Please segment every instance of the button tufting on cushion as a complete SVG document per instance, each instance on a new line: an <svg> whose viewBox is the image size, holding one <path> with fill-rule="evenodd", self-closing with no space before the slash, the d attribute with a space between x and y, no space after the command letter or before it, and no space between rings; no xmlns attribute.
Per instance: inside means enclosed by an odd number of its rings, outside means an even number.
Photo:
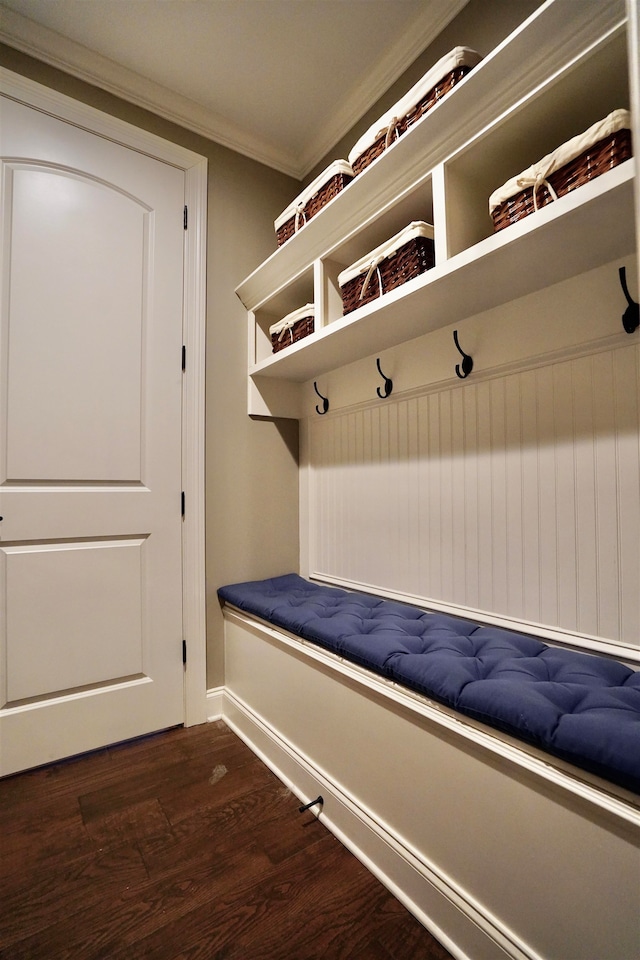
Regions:
<svg viewBox="0 0 640 960"><path fill-rule="evenodd" d="M640 674L619 662L607 658L548 646L536 637L451 616L428 612L408 605L312 583L292 574L281 577L226 586L217 591L221 599L379 674L634 791L640 792Z"/></svg>

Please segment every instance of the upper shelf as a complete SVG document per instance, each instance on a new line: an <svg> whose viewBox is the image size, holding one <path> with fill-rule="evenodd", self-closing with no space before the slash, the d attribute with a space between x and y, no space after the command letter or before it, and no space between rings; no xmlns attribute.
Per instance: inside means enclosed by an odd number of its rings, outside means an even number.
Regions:
<svg viewBox="0 0 640 960"><path fill-rule="evenodd" d="M635 157L517 223L485 239L393 291L342 318L337 319L301 341L250 368L249 375L303 382L367 354L388 348L538 290L543 275L545 287L632 253L635 248L635 229L633 213L633 184L636 162Z"/></svg>
<svg viewBox="0 0 640 960"><path fill-rule="evenodd" d="M256 310L310 267L314 260L331 256L332 251L377 218L428 177L434 167L479 134L498 117L526 97L534 97L539 88L552 81L555 75L572 67L586 52L622 31L625 23L625 0L604 3L600 0L548 0L458 84L455 90L354 180L301 230L281 247L237 287L236 292L247 310Z"/></svg>

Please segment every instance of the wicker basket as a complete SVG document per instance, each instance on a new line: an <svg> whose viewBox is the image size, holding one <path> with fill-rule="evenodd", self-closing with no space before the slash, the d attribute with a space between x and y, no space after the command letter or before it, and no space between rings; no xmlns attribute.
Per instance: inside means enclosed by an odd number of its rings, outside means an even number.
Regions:
<svg viewBox="0 0 640 960"><path fill-rule="evenodd" d="M339 194L352 179L354 175L351 165L343 160L336 160L313 181L283 212L274 223L278 247L296 233L332 199Z"/></svg>
<svg viewBox="0 0 640 960"><path fill-rule="evenodd" d="M449 93L453 88L482 59L478 53L466 47L456 47L434 65L422 79L416 84L360 138L349 154L349 159L355 175L360 173L426 113Z"/></svg>
<svg viewBox="0 0 640 960"><path fill-rule="evenodd" d="M570 140L556 151L508 182L491 196L489 206L494 228L496 232L529 215L539 208L568 193L615 167L632 156L632 150L629 113L625 110L616 110L602 121L596 124L583 134Z"/></svg>
<svg viewBox="0 0 640 960"><path fill-rule="evenodd" d="M433 227L422 221L412 223L389 241L372 251L339 274L338 282L341 289L344 315L396 288L423 273L434 266L434 252Z"/></svg>
<svg viewBox="0 0 640 960"><path fill-rule="evenodd" d="M277 353L314 332L314 321L315 311L314 304L307 304L289 314L273 325L269 329L273 353Z"/></svg>

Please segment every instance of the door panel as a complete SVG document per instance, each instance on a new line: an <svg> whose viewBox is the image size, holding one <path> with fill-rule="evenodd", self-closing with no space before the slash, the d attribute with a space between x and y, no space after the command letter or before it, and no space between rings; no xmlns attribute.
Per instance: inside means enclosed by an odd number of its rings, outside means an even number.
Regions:
<svg viewBox="0 0 640 960"><path fill-rule="evenodd" d="M180 170L5 98L0 98L2 177L2 315L0 323L0 615L0 775L183 722L181 535L181 372L184 173Z"/></svg>
<svg viewBox="0 0 640 960"><path fill-rule="evenodd" d="M149 268L149 211L110 186L61 170L32 167L5 170L12 214L8 348L11 364L8 371L7 434L7 479L140 480L141 343L146 310L150 307L144 292ZM91 441L96 436L101 438L100 445Z"/></svg>
<svg viewBox="0 0 640 960"><path fill-rule="evenodd" d="M143 548L146 540L134 539L121 541L45 544L4 548L6 567L7 704L94 684L141 676L145 670L142 643Z"/></svg>

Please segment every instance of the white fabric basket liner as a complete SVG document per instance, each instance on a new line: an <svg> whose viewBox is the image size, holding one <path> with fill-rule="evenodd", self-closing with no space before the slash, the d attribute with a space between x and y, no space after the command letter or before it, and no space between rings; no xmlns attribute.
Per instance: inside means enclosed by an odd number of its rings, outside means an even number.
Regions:
<svg viewBox="0 0 640 960"><path fill-rule="evenodd" d="M283 334L294 326L297 321L309 317L315 317L315 304L309 303L293 311L277 322L268 328L270 335Z"/></svg>
<svg viewBox="0 0 640 960"><path fill-rule="evenodd" d="M443 57L398 101L387 111L362 135L349 153L348 159L351 164L383 134L387 132L394 121L408 114L428 93L437 84L453 70L458 67L465 66L474 67L482 58L480 54L468 47L458 46L453 49Z"/></svg>
<svg viewBox="0 0 640 960"><path fill-rule="evenodd" d="M581 134L573 137L555 150L508 181L490 195L489 202L489 213L511 197L530 187L536 189L545 182L551 174L579 156L590 147L621 129L630 129L631 120L629 111L625 109L616 109L602 120L594 124Z"/></svg>
<svg viewBox="0 0 640 960"><path fill-rule="evenodd" d="M301 212L306 203L319 192L319 190L335 176L339 174L344 174L353 177L354 173L350 163L344 160L335 160L313 180L283 212L273 223L276 231L281 227L292 217Z"/></svg>
<svg viewBox="0 0 640 960"><path fill-rule="evenodd" d="M384 260L391 256L412 239L422 237L433 240L434 234L433 226L423 221L414 221L392 238L371 251L340 273L338 277L338 283L341 288L351 280L374 269Z"/></svg>

